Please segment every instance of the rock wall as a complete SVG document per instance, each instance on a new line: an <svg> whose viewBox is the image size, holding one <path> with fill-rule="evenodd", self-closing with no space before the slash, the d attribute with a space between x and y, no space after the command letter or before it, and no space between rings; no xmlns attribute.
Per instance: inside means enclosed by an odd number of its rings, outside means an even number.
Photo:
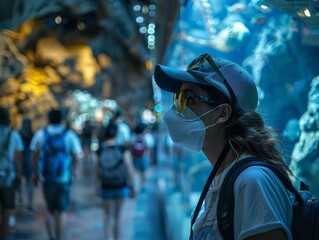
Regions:
<svg viewBox="0 0 319 240"><path fill-rule="evenodd" d="M300 127L301 132L299 140L296 144L293 150L292 155L292 160L290 166L296 178L292 178L296 186L298 186L300 181L301 181L310 186L310 190L317 196L319 196L319 76L315 77L311 84L311 89L308 96L308 106L306 112L302 116L299 121Z"/></svg>

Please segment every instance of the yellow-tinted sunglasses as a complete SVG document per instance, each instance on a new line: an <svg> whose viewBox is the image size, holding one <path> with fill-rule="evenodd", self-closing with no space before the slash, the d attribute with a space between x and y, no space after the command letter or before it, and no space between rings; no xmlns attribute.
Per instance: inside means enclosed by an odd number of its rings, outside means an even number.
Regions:
<svg viewBox="0 0 319 240"><path fill-rule="evenodd" d="M232 103L237 110L242 111L238 105L236 97L231 87L224 76L220 71L213 59L209 54L202 54L197 58L195 59L188 65L187 70L188 72L197 77L205 81L206 81L204 76L197 72L191 70L197 70L203 62L207 61L220 78L222 80L230 94L231 99Z"/></svg>
<svg viewBox="0 0 319 240"><path fill-rule="evenodd" d="M189 90L180 90L179 92L174 94L174 102L178 103L177 104L177 110L179 114L183 115L186 106L188 101L192 100L196 100L201 102L206 103L213 106L220 104L220 102L213 100L205 96L201 96L196 94Z"/></svg>

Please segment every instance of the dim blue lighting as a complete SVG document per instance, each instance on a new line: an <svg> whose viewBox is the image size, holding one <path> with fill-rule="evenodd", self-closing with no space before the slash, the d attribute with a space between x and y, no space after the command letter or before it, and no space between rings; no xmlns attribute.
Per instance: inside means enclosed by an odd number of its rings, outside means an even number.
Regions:
<svg viewBox="0 0 319 240"><path fill-rule="evenodd" d="M154 107L155 112L162 112L163 108L161 104L156 104Z"/></svg>

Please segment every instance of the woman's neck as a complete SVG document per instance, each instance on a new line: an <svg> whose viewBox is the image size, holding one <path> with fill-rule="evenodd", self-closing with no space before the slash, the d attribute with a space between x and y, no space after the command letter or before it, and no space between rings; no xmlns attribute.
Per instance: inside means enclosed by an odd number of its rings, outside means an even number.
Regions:
<svg viewBox="0 0 319 240"><path fill-rule="evenodd" d="M203 147L203 152L210 162L212 166L215 166L216 163L226 143L226 140L222 145L214 147L207 147L204 149ZM231 146L230 148L218 171L217 174L218 175L220 174L237 159L237 155L232 148Z"/></svg>

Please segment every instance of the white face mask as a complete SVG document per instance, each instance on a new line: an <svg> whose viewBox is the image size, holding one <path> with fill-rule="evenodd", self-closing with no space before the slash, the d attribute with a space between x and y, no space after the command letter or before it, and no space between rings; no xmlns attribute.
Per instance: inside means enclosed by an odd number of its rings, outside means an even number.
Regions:
<svg viewBox="0 0 319 240"><path fill-rule="evenodd" d="M219 106L213 109L212 109L200 116L197 116L191 109L186 106L182 117L177 111L176 102L170 110L166 113L164 117L164 121L168 129L169 134L173 142L174 142L191 149L198 152L201 151L204 141L206 129L216 125L215 123L206 127L201 119L202 117L219 108Z"/></svg>

